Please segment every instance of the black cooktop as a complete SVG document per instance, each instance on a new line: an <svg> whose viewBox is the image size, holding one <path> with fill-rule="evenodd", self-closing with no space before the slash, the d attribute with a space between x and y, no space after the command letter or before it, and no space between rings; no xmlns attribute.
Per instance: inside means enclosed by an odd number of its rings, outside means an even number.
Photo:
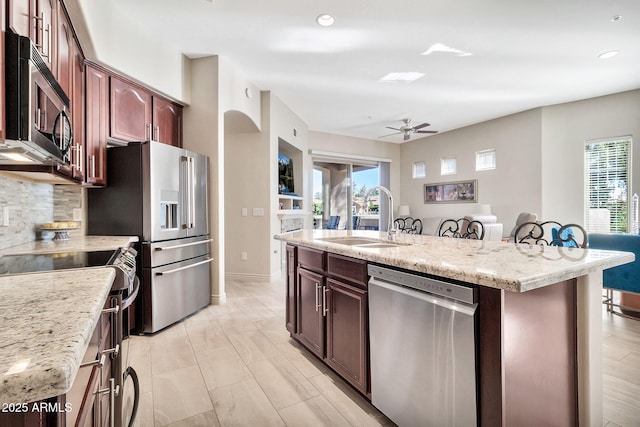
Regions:
<svg viewBox="0 0 640 427"><path fill-rule="evenodd" d="M106 266L114 255L114 250L106 251L93 251L83 252L83 251L42 254L10 255L0 256L0 275L10 275L68 269L94 267Z"/></svg>

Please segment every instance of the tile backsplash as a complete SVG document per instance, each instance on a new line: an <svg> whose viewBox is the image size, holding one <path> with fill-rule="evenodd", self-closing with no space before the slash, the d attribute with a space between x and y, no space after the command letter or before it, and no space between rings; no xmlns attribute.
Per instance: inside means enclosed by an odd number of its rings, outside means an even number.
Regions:
<svg viewBox="0 0 640 427"><path fill-rule="evenodd" d="M84 196L82 187L73 185L57 185L27 182L6 176L0 176L0 249L35 240L40 238L40 227L42 223L56 221L73 221L73 208L81 208L84 215L83 201ZM70 232L70 236L84 234L85 221L81 221L81 229ZM8 225L4 224L5 210L8 210Z"/></svg>

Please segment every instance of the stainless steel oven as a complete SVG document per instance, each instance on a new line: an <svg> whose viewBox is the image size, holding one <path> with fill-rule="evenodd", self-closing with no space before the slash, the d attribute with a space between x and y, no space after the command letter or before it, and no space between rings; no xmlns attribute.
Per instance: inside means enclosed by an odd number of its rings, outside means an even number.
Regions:
<svg viewBox="0 0 640 427"><path fill-rule="evenodd" d="M110 379L109 387L101 396L101 411L108 411L115 427L134 425L139 399L139 389L136 371L129 363L129 310L136 299L140 289L140 281L137 276L137 251L129 247L116 250L100 251L82 251L39 254L20 254L0 256L0 275L15 275L67 269L109 267L114 268L116 274L108 300L108 313L111 318L111 341L107 347L110 360L110 370L106 374ZM133 402L130 416L124 412L125 403ZM130 377L133 387L127 385L127 381Z"/></svg>

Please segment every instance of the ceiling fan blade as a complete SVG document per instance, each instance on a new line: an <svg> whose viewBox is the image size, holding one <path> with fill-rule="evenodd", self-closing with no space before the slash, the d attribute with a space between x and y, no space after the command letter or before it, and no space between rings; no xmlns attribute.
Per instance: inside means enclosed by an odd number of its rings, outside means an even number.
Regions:
<svg viewBox="0 0 640 427"><path fill-rule="evenodd" d="M382 138L390 136L395 135L402 133L403 132L396 132L391 134L380 136L377 138Z"/></svg>
<svg viewBox="0 0 640 427"><path fill-rule="evenodd" d="M387 129L390 129L395 130L401 132L401 129L392 127L386 126Z"/></svg>
<svg viewBox="0 0 640 427"><path fill-rule="evenodd" d="M415 130L416 130L426 127L430 126L430 124L428 123L423 123L419 125L418 125L412 128Z"/></svg>
<svg viewBox="0 0 640 427"><path fill-rule="evenodd" d="M415 131L415 133L424 133L431 134L438 133L438 131L422 130L417 130L419 131Z"/></svg>
<svg viewBox="0 0 640 427"><path fill-rule="evenodd" d="M403 140L406 141L410 139L410 135L409 133L405 133L404 136Z"/></svg>

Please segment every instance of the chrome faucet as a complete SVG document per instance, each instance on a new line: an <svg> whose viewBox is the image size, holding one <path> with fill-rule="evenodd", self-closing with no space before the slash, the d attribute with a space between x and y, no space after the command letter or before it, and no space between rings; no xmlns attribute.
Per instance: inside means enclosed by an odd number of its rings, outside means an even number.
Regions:
<svg viewBox="0 0 640 427"><path fill-rule="evenodd" d="M388 240L394 240L396 232L395 226L393 224L393 197L389 189L385 187L381 186L374 186L370 191L377 188L383 192L388 196L389 202L388 214L387 231L387 236Z"/></svg>

